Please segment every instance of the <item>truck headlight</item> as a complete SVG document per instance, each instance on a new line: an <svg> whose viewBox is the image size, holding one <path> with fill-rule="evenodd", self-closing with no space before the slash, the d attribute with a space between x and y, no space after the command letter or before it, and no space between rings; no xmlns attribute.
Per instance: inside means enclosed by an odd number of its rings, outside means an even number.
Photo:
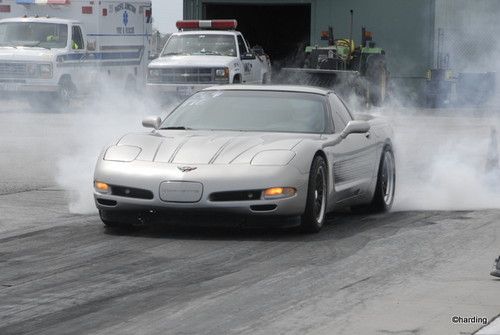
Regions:
<svg viewBox="0 0 500 335"><path fill-rule="evenodd" d="M52 78L52 64L40 64L39 67L40 77L48 79L48 78Z"/></svg>
<svg viewBox="0 0 500 335"><path fill-rule="evenodd" d="M219 68L215 70L215 80L220 81L228 81L229 79L229 68L225 67L226 68Z"/></svg>
<svg viewBox="0 0 500 335"><path fill-rule="evenodd" d="M161 74L161 70L160 69L156 69L152 68L154 69L149 69L149 77L153 79L155 79L159 78Z"/></svg>

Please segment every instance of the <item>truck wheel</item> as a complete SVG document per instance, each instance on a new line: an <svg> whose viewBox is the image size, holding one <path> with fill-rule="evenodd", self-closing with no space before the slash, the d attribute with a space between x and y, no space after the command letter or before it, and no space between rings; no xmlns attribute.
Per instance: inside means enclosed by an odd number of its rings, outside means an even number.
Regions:
<svg viewBox="0 0 500 335"><path fill-rule="evenodd" d="M303 233L316 233L320 231L326 219L327 199L328 192L327 189L327 166L324 158L320 156L316 156L312 163L309 175L308 190L305 211L301 218L300 228Z"/></svg>
<svg viewBox="0 0 500 335"><path fill-rule="evenodd" d="M241 83L241 79L240 75L236 75L233 80L233 84L239 84Z"/></svg>
<svg viewBox="0 0 500 335"><path fill-rule="evenodd" d="M74 94L75 88L70 78L66 77L65 77L60 80L58 91L57 94L57 99L59 104L64 107L68 106L71 102L72 98Z"/></svg>
<svg viewBox="0 0 500 335"><path fill-rule="evenodd" d="M387 95L388 73L385 59L384 55L379 54L375 54L368 57L367 62L366 74L367 86L367 98L368 102L374 106L382 106L385 101Z"/></svg>

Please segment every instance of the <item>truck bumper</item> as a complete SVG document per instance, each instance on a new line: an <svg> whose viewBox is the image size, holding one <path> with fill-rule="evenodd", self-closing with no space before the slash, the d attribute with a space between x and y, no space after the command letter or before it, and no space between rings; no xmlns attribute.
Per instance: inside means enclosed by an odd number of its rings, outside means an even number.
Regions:
<svg viewBox="0 0 500 335"><path fill-rule="evenodd" d="M0 82L0 92L4 94L22 92L58 92L58 85L32 84L12 82Z"/></svg>
<svg viewBox="0 0 500 335"><path fill-rule="evenodd" d="M215 86L218 84L163 84L147 83L147 87L150 92L154 94L165 94L176 95L180 97L187 97L199 91L209 87Z"/></svg>

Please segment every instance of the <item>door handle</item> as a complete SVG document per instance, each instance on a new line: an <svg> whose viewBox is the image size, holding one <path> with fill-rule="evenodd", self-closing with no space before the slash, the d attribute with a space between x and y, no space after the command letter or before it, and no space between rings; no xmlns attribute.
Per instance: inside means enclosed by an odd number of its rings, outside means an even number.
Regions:
<svg viewBox="0 0 500 335"><path fill-rule="evenodd" d="M367 132L365 135L366 138L370 138L370 134L371 136L370 132Z"/></svg>

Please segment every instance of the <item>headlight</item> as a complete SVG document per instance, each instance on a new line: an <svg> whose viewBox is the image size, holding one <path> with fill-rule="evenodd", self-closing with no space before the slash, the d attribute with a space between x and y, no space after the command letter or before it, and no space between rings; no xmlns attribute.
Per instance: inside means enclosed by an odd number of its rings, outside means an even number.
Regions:
<svg viewBox="0 0 500 335"><path fill-rule="evenodd" d="M215 79L217 80L221 80L228 81L229 77L229 68L225 67L226 68L220 68L215 70Z"/></svg>
<svg viewBox="0 0 500 335"><path fill-rule="evenodd" d="M52 64L40 64L39 67L40 77L43 78L52 78Z"/></svg>
<svg viewBox="0 0 500 335"><path fill-rule="evenodd" d="M159 69L149 69L149 76L152 78L156 78L160 76L161 74L161 70Z"/></svg>
<svg viewBox="0 0 500 335"><path fill-rule="evenodd" d="M125 145L111 146L106 150L104 156L104 160L108 161L129 162L133 161L137 158L140 153L142 149L140 147Z"/></svg>
<svg viewBox="0 0 500 335"><path fill-rule="evenodd" d="M294 158L295 154L294 152L287 150L266 150L258 153L253 157L251 161L251 165L259 165L280 166L284 166L288 164Z"/></svg>

